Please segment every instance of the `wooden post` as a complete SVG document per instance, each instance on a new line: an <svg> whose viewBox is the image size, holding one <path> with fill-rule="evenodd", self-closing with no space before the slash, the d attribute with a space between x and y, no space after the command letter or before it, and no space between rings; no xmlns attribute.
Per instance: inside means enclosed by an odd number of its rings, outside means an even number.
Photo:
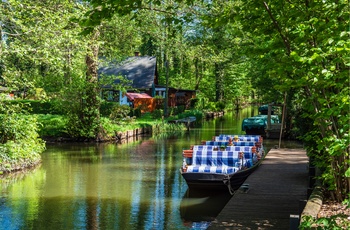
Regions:
<svg viewBox="0 0 350 230"><path fill-rule="evenodd" d="M269 134L271 130L271 116L272 104L268 104L268 110L267 119L267 123L266 136L269 137Z"/></svg>
<svg viewBox="0 0 350 230"><path fill-rule="evenodd" d="M279 141L279 148L280 148L282 136L284 127L285 109L286 111L286 101L287 93L285 92L284 98L284 102L282 112L282 120L280 132Z"/></svg>

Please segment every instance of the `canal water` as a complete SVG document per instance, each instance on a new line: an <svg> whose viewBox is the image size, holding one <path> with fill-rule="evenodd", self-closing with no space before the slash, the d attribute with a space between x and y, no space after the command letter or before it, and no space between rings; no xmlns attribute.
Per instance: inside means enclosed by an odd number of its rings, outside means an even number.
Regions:
<svg viewBox="0 0 350 230"><path fill-rule="evenodd" d="M241 130L241 123L244 118L257 114L257 108L247 108L237 112L227 113L223 117L203 122L186 133L169 136L165 138L158 137L143 137L123 144L105 143L101 144L83 143L67 143L47 144L47 149L42 155L42 164L36 168L23 173L12 174L1 178L0 187L0 229L33 229L37 230L46 229L157 229L206 229L210 223L218 214L231 197L228 193L218 194L208 194L189 190L179 171L182 164L182 149L188 149L190 145L199 144L201 140L207 140L218 134L244 134ZM269 149L278 144L277 140L264 140L265 148ZM281 147L288 147L292 143L284 142Z"/></svg>

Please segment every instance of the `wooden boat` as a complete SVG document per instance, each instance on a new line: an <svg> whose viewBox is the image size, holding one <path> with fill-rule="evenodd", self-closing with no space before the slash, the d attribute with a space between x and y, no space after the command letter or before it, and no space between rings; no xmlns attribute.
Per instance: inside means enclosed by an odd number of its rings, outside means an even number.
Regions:
<svg viewBox="0 0 350 230"><path fill-rule="evenodd" d="M255 134L256 135L260 135L265 136L266 134L268 123L268 115L258 115L256 116L255 116L243 119L242 124L242 131L245 131L246 134L251 135ZM271 119L270 120L271 124L275 124L280 123L278 115L271 115Z"/></svg>
<svg viewBox="0 0 350 230"><path fill-rule="evenodd" d="M273 139L274 138L280 138L284 136L284 112L278 114L281 115L276 115L275 113L278 107L285 106L281 104L277 104L271 103L273 104L264 105L260 106L258 110L259 111L259 115L254 116L243 119L242 124L242 131L249 135L261 135L265 137ZM280 122L280 117L282 117L282 122Z"/></svg>
<svg viewBox="0 0 350 230"><path fill-rule="evenodd" d="M218 138L217 141L208 141L202 142L202 145L194 145L188 150L183 150L183 155L184 159L182 168L180 170L182 175L190 189L222 190L227 189L232 194L237 190L238 190L251 173L253 173L261 163L264 157L264 151L262 143L262 138L259 136L254 137L248 136L239 136L222 135L213 139ZM219 141L219 139L226 139L228 140Z"/></svg>

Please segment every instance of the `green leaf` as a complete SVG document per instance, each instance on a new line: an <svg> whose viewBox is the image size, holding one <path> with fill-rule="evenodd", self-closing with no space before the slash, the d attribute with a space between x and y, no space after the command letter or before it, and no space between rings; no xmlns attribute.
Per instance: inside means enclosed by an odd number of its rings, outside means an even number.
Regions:
<svg viewBox="0 0 350 230"><path fill-rule="evenodd" d="M350 177L350 168L348 168L345 173L346 178L347 177Z"/></svg>

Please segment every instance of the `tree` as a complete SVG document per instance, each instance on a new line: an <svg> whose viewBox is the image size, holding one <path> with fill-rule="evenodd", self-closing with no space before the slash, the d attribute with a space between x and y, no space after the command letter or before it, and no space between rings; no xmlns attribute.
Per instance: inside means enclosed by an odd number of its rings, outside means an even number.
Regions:
<svg viewBox="0 0 350 230"><path fill-rule="evenodd" d="M290 1L283 2L273 1L262 1L260 2L243 2L236 14L231 14L232 18L239 19L243 26L243 30L251 35L253 42L250 53L259 58L260 65L253 70L259 73L266 73L263 78L259 77L260 81L270 80L273 84L272 90L282 93L287 92L290 100L294 99L294 110L300 110L306 126L305 121L310 121L310 128L303 138L307 145L308 155L323 172L321 177L338 202L343 200L350 191L349 146L349 80L348 76L349 66L346 54L349 44L347 28L349 21L349 12L345 1L330 2L326 1L306 1L301 4L295 4Z"/></svg>
<svg viewBox="0 0 350 230"><path fill-rule="evenodd" d="M34 91L35 88L44 88L47 93L56 93L71 81L71 75L77 75L81 74L81 65L83 62L81 50L83 45L76 36L79 31L75 28L69 22L70 17L79 13L82 6L69 1L40 1L36 2L30 1L19 1L3 1L1 5L2 12L1 17L3 37L3 45L2 58L4 69L3 76L9 86L21 90L25 89Z"/></svg>

